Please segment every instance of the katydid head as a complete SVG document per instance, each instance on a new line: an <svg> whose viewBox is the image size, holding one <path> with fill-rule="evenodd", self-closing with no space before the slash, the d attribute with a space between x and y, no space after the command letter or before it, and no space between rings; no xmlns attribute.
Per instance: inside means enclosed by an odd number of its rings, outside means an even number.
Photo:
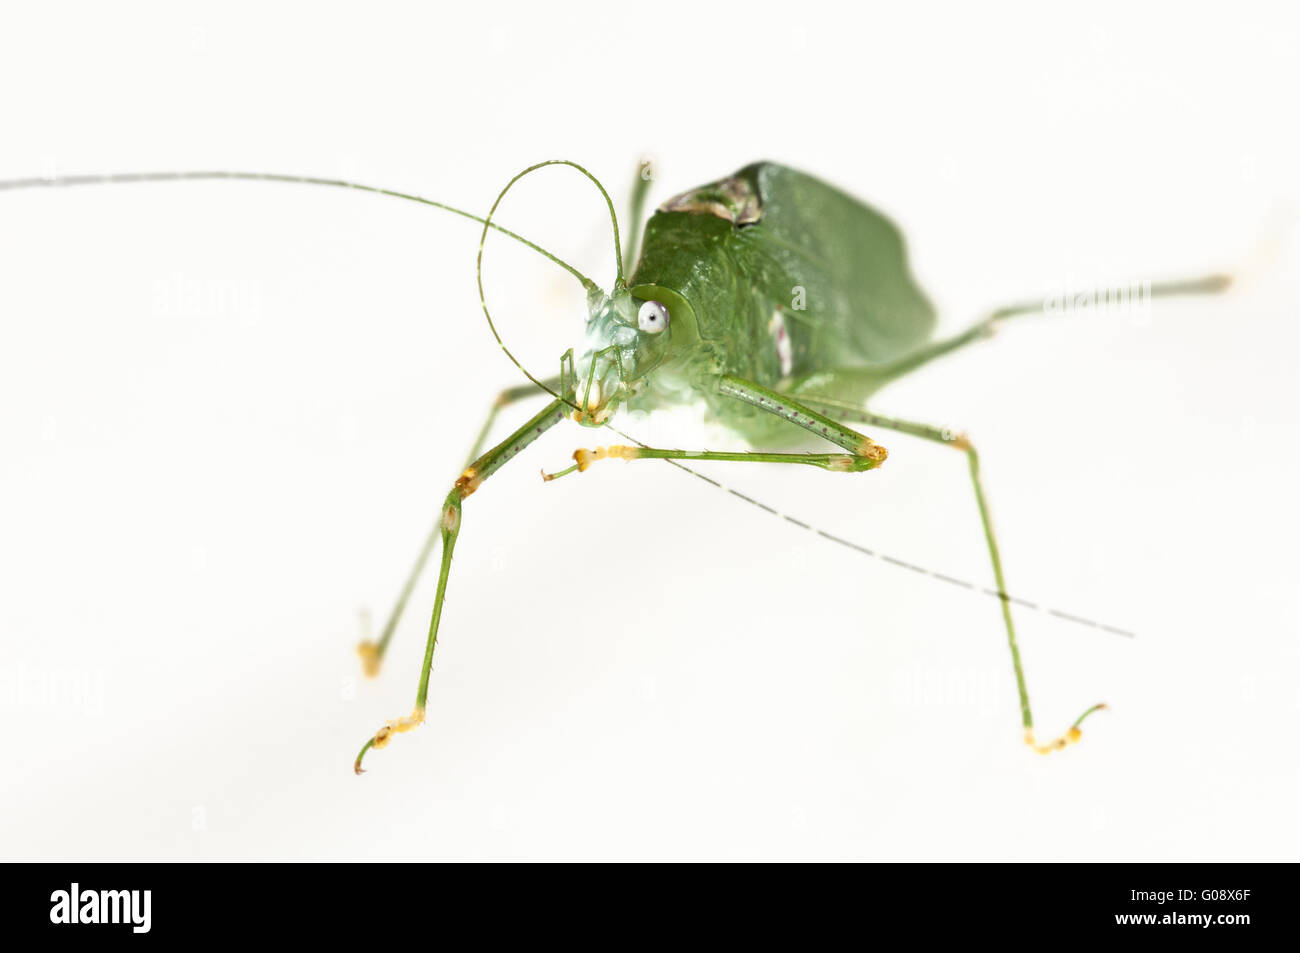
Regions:
<svg viewBox="0 0 1300 953"><path fill-rule="evenodd" d="M538 387L572 407L574 419L590 427L605 424L624 400L636 396L646 388L651 373L672 364L679 370L686 364L681 359L697 336L697 326L691 306L676 290L649 284L629 286L625 280L617 216L608 192L590 172L570 160L549 160L532 165L514 176L502 189L483 222L476 270L482 308L491 333L509 360ZM487 304L482 275L483 246L490 228L494 227L529 246L575 277L587 292L588 312L585 338L576 367L571 350L562 359L561 389L557 394L520 363L498 333ZM615 276L612 292L605 293L595 282L547 250L492 223L504 195L524 176L550 166L568 166L585 176L597 188L607 209L612 229Z"/></svg>
<svg viewBox="0 0 1300 953"><path fill-rule="evenodd" d="M692 323L689 304L673 291L655 286L641 285L611 295L591 295L585 338L572 383L572 397L576 405L586 411L575 416L584 424L598 426L606 422L623 400L637 395L644 389L653 371L672 359L674 319Z"/></svg>

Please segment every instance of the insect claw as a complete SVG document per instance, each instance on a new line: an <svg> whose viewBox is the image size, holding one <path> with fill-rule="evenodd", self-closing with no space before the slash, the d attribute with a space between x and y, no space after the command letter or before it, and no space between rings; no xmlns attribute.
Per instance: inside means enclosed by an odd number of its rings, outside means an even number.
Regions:
<svg viewBox="0 0 1300 953"><path fill-rule="evenodd" d="M576 463L563 470L553 473L547 473L543 468L541 474L545 483L559 478L580 469Z"/></svg>
<svg viewBox="0 0 1300 953"><path fill-rule="evenodd" d="M358 754L354 763L354 774L359 775L366 773L361 765L364 757L367 752L373 745L373 739L368 739Z"/></svg>

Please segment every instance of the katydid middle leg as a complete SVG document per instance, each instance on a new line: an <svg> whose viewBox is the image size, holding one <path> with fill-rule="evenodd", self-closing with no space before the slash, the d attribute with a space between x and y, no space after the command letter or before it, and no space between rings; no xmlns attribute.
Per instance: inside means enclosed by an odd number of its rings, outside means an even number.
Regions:
<svg viewBox="0 0 1300 953"><path fill-rule="evenodd" d="M550 479L576 470L583 471L593 462L607 458L742 462L803 464L841 472L857 472L878 468L888 456L886 449L864 435L824 415L793 398L742 378L726 375L718 379L717 387L720 395L746 403L810 431L845 449L849 453L800 453L757 451L694 451L654 448L641 445L600 447L593 450L581 449L574 452L575 465L560 473L546 476Z"/></svg>
<svg viewBox="0 0 1300 953"><path fill-rule="evenodd" d="M443 518L441 513L430 530L393 606L378 640L363 640L357 648L365 674L372 677L378 674L385 653L412 593L434 548L442 537ZM544 393L531 383L503 389L493 403L466 461L467 467L479 457L493 425L502 409L521 400ZM545 386L553 389L562 385L558 377L541 382Z"/></svg>

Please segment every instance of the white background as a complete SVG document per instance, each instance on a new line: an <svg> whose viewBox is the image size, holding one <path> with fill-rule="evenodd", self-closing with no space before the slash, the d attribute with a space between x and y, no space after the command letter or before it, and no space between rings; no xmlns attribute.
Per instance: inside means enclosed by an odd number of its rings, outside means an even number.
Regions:
<svg viewBox="0 0 1300 953"><path fill-rule="evenodd" d="M0 192L0 849L4 859L463 858L1296 859L1296 391L1297 25L1293 7L1240 4L1204 15L1183 4L990 7L747 3L743 10L657 4L211 5L24 6L0 36L0 176L220 167L344 177L421 193L483 212L511 175L540 158L581 160L623 201L641 157L658 160L657 200L765 157L816 172L896 216L948 333L1002 302L1104 283L1236 269L1244 277L1230 297L1156 304L1150 312L1032 319L881 394L876 409L969 430L980 448L1013 593L1138 632L1132 641L1022 610L1017 617L1040 733L1055 734L1094 700L1113 705L1066 754L1041 759L1024 750L998 603L847 551L659 464L609 464L546 486L536 473L611 435L559 427L467 503L425 726L372 755L365 778L350 772L356 748L385 720L410 711L434 580L423 580L380 680L362 681L354 651L362 606L380 622L495 392L521 379L487 334L473 277L478 228L425 207L340 191L234 182ZM962 458L944 448L873 432L893 452L883 471L857 476L720 466L709 474L837 535L984 586L992 579ZM582 300L564 274L490 241L485 283L505 336L540 374L581 337ZM523 182L500 216L609 284L613 261L599 197L577 175L549 169ZM720 445L711 430L679 419L626 425L671 446Z"/></svg>

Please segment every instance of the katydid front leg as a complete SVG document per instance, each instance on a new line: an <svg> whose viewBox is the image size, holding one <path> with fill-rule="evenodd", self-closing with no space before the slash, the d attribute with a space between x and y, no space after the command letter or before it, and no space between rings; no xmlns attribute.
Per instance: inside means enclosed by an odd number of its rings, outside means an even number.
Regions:
<svg viewBox="0 0 1300 953"><path fill-rule="evenodd" d="M366 676L373 677L378 675L386 651L411 595L433 549L442 537L442 515L430 530L412 568L408 573L396 602L391 610L378 640L372 641L367 638L360 643L357 650L362 660L363 670ZM481 454L488 435L502 409L520 400L544 393L531 383L503 389L495 400L473 445L465 465L470 466ZM562 385L562 378L553 378L542 381L545 387L554 388Z"/></svg>
<svg viewBox="0 0 1300 953"><path fill-rule="evenodd" d="M442 544L441 566L414 709L410 715L387 722L364 744L355 761L354 768L357 774L363 773L362 760L370 748L384 748L394 735L413 729L424 722L431 668L454 548L460 529L463 502L487 479L551 427L565 419L566 406L562 400L555 400L505 440L473 461L456 481L445 499L438 529Z"/></svg>

